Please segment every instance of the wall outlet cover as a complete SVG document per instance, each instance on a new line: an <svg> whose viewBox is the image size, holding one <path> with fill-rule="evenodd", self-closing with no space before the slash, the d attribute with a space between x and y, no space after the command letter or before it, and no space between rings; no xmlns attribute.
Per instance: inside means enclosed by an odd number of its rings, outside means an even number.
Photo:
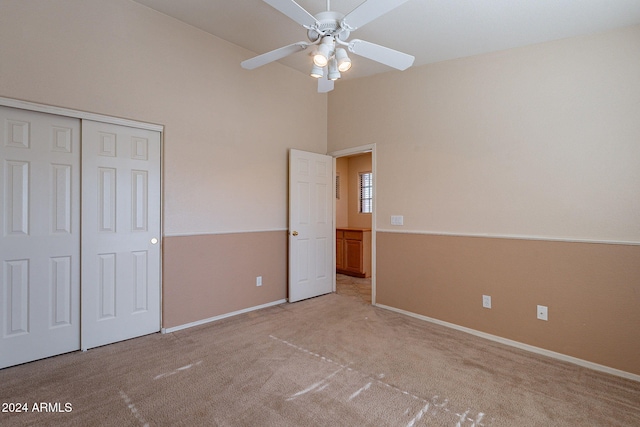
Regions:
<svg viewBox="0 0 640 427"><path fill-rule="evenodd" d="M491 296L485 295L484 296L483 294L482 299L483 308L491 308Z"/></svg>
<svg viewBox="0 0 640 427"><path fill-rule="evenodd" d="M537 319L541 320L548 321L548 308L547 306L537 305Z"/></svg>

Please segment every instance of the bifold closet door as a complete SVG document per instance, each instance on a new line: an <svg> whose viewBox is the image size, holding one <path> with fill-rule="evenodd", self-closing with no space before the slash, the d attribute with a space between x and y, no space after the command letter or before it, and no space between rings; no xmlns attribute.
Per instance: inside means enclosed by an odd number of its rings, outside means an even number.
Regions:
<svg viewBox="0 0 640 427"><path fill-rule="evenodd" d="M160 133L123 126L83 120L82 125L82 276L82 348L86 349L159 331L161 323L160 300Z"/></svg>
<svg viewBox="0 0 640 427"><path fill-rule="evenodd" d="M70 118L0 106L0 368L6 367L80 349L80 120Z"/></svg>

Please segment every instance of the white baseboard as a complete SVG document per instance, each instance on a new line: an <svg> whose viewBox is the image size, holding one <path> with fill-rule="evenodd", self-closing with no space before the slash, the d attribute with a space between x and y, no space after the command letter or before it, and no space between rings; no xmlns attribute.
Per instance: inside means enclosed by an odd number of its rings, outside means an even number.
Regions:
<svg viewBox="0 0 640 427"><path fill-rule="evenodd" d="M635 381L640 382L640 375L638 375L570 356L519 342L458 325L396 308L380 304L375 304L375 306L422 320L464 332L493 341L524 350L574 364L591 369L621 377Z"/></svg>
<svg viewBox="0 0 640 427"><path fill-rule="evenodd" d="M286 299L276 301L248 308L201 320L177 326L169 328L162 328L161 331L163 334L170 333L189 328L201 325L234 316L265 308L288 302Z"/></svg>

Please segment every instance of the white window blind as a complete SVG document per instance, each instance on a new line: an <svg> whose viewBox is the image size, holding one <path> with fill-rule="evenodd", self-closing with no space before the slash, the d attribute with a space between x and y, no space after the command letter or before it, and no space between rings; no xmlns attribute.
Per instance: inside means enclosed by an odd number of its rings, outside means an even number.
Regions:
<svg viewBox="0 0 640 427"><path fill-rule="evenodd" d="M372 172L368 172L364 173L359 173L359 185L360 189L359 202L359 213L372 213L372 196L373 192L372 183Z"/></svg>

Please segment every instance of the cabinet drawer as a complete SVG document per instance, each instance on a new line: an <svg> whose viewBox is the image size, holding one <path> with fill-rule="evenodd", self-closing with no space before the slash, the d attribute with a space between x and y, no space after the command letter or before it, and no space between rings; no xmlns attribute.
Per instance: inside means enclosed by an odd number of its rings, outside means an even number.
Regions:
<svg viewBox="0 0 640 427"><path fill-rule="evenodd" d="M336 230L336 238L338 239L342 239L344 236L344 231L342 230Z"/></svg>
<svg viewBox="0 0 640 427"><path fill-rule="evenodd" d="M355 240L362 240L362 231L344 231L344 239Z"/></svg>

